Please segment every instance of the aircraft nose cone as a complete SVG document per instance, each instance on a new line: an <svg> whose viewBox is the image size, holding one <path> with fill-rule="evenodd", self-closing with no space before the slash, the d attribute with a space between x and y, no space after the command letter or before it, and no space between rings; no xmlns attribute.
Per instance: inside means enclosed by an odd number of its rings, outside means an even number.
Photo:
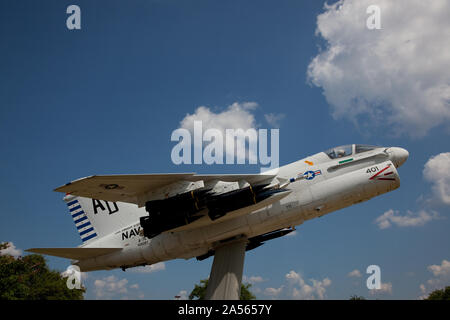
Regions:
<svg viewBox="0 0 450 320"><path fill-rule="evenodd" d="M397 168L401 166L408 158L409 157L409 153L406 149L398 147L391 147L390 149L389 147L388 153L392 156L390 157L394 164Z"/></svg>

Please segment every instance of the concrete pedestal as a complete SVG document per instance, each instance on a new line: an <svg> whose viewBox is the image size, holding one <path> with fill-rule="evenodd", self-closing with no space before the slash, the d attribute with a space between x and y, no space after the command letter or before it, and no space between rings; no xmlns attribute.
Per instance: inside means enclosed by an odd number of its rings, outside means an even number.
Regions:
<svg viewBox="0 0 450 320"><path fill-rule="evenodd" d="M247 238L242 238L233 242L225 244L215 249L215 254L206 293L206 300L239 300L243 271L246 245L247 243Z"/></svg>

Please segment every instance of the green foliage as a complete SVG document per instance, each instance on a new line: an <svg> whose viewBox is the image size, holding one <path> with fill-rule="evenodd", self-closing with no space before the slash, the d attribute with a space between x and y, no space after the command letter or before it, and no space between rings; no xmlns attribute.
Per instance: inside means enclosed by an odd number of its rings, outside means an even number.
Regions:
<svg viewBox="0 0 450 320"><path fill-rule="evenodd" d="M255 300L256 298L250 291L250 287L253 285L249 283L246 284L243 284L241 285L240 300Z"/></svg>
<svg viewBox="0 0 450 320"><path fill-rule="evenodd" d="M61 277L60 273L54 270L50 270L46 263L45 259L41 255L33 254L22 257L15 258L8 254L0 256L0 300L82 300L85 288L71 290L67 288L66 279ZM0 250L8 247L8 243L0 243Z"/></svg>
<svg viewBox="0 0 450 320"><path fill-rule="evenodd" d="M439 290L436 290L430 293L428 297L424 300L450 300L450 286L448 286L443 289Z"/></svg>
<svg viewBox="0 0 450 320"><path fill-rule="evenodd" d="M205 280L200 280L200 284L196 284L194 288L190 294L189 297L190 300L196 299L200 300L204 300L205 299L206 291L208 283L208 279L203 279ZM257 298L250 292L251 283L246 283L248 284L241 284L240 300L253 300Z"/></svg>
<svg viewBox="0 0 450 320"><path fill-rule="evenodd" d="M366 300L363 296L353 295L348 299L351 300Z"/></svg>
<svg viewBox="0 0 450 320"><path fill-rule="evenodd" d="M189 297L190 300L196 299L200 300L204 300L205 298L207 285L208 283L208 279L204 279L206 280L200 280L200 284L196 284L194 288L190 294Z"/></svg>

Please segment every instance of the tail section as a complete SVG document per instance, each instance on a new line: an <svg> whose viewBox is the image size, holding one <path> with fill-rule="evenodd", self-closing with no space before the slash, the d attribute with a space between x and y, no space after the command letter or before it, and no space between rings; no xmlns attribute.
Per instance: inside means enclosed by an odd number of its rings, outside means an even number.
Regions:
<svg viewBox="0 0 450 320"><path fill-rule="evenodd" d="M147 214L144 208L138 208L137 205L119 202L111 202L81 197L71 195L67 195L63 198L67 205L78 232L84 244L96 240L127 226L139 222L139 218Z"/></svg>

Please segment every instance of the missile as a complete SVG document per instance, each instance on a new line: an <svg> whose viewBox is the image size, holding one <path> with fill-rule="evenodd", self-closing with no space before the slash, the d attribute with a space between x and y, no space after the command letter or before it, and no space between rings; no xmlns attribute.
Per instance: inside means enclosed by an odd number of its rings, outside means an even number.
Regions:
<svg viewBox="0 0 450 320"><path fill-rule="evenodd" d="M267 241L284 236L290 233L295 230L288 228L284 228L286 229L281 229L277 230L264 234L248 239L250 240L248 241L261 242Z"/></svg>
<svg viewBox="0 0 450 320"><path fill-rule="evenodd" d="M248 243L246 247L246 251L249 251L257 248L263 245L265 243L261 242L251 242L249 243Z"/></svg>
<svg viewBox="0 0 450 320"><path fill-rule="evenodd" d="M294 230L292 229L281 229L279 230L278 230L261 235L254 237L249 239L249 243L247 244L246 251L249 251L254 249L257 248L262 245L267 241L284 236L292 232Z"/></svg>

